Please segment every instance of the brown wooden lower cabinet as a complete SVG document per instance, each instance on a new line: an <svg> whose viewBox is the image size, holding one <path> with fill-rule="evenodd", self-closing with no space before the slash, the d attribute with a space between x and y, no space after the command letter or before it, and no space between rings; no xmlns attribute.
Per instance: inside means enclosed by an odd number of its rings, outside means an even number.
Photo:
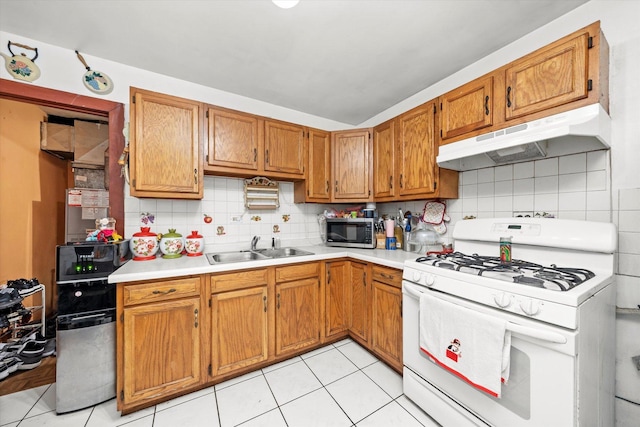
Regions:
<svg viewBox="0 0 640 427"><path fill-rule="evenodd" d="M351 262L350 272L348 285L350 289L349 303L350 307L349 314L350 314L349 329L350 334L361 342L367 343L369 340L369 334L370 328L369 323L371 318L371 314L369 297L370 293L369 291L370 285L367 280L367 275L368 265L363 263L355 262Z"/></svg>
<svg viewBox="0 0 640 427"><path fill-rule="evenodd" d="M402 371L402 308L401 271L374 266L372 269L371 304L372 325L370 349L397 370Z"/></svg>
<svg viewBox="0 0 640 427"><path fill-rule="evenodd" d="M362 262L338 260L324 263L315 262L162 280L119 284L117 291L117 365L118 409L125 414L288 358L349 335L400 373L402 366L401 271Z"/></svg>
<svg viewBox="0 0 640 427"><path fill-rule="evenodd" d="M268 332L267 285L253 288L230 291L212 295L211 317L212 321L211 335L212 367L211 375L215 376L237 371L267 360L268 356Z"/></svg>
<svg viewBox="0 0 640 427"><path fill-rule="evenodd" d="M194 388L202 383L200 330L201 324L201 304L199 295L176 299L171 297L180 284L165 291L146 287L150 295L158 297L156 301L131 305L122 308L118 330L118 394L118 409L123 410L141 405L151 404L160 396L170 395ZM162 299L160 292L168 292L169 299ZM191 279L199 284L199 278ZM171 283L166 281L161 284Z"/></svg>

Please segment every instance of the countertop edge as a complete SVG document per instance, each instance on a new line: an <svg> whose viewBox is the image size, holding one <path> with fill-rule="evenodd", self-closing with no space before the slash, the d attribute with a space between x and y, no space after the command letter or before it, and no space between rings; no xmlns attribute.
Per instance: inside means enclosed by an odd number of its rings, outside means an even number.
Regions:
<svg viewBox="0 0 640 427"><path fill-rule="evenodd" d="M416 259L420 254L403 251L391 251L371 249L334 248L323 246L297 246L295 247L313 253L313 255L300 256L214 265L210 265L205 256L191 257L184 256L176 259L164 259L160 257L149 261L129 261L115 272L108 276L108 283L122 283L196 275L253 269L257 268L306 262L322 261L341 258L349 258L360 261L369 262L393 268L403 269L405 260Z"/></svg>

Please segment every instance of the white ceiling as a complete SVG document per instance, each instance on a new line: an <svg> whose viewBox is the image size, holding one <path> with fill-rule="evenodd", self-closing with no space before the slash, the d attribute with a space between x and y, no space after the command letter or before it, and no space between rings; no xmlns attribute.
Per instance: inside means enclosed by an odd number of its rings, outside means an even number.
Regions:
<svg viewBox="0 0 640 427"><path fill-rule="evenodd" d="M582 4L588 0L303 0L293 9L280 9L267 0L101 0L0 0L0 30L121 63L348 124L357 125Z"/></svg>

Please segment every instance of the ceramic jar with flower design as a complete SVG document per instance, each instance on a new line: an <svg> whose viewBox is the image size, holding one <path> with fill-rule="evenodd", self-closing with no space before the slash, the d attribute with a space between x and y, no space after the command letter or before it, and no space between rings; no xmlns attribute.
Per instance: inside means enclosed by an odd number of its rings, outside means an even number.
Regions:
<svg viewBox="0 0 640 427"><path fill-rule="evenodd" d="M181 257L181 253L184 248L184 240L181 234L177 233L175 229L169 229L168 233L162 235L160 242L160 249L163 254L162 257L165 258L177 258Z"/></svg>
<svg viewBox="0 0 640 427"><path fill-rule="evenodd" d="M141 231L134 234L133 235L129 243L130 249L133 255L133 260L136 261L153 260L159 248L157 234L150 231L150 227L141 227Z"/></svg>
<svg viewBox="0 0 640 427"><path fill-rule="evenodd" d="M185 249L188 256L200 256L203 254L204 246L204 240L203 236L198 234L198 232L194 230L190 235L185 238Z"/></svg>

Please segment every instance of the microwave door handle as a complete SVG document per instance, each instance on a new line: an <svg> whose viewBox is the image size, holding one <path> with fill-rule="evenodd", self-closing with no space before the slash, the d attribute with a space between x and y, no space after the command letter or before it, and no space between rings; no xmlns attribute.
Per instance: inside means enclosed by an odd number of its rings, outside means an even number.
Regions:
<svg viewBox="0 0 640 427"><path fill-rule="evenodd" d="M553 343L565 344L567 341L566 337L558 333L550 331L540 330L516 324L511 322L507 322L506 329L514 333L533 338Z"/></svg>
<svg viewBox="0 0 640 427"><path fill-rule="evenodd" d="M514 333L550 342L563 344L567 342L567 338L564 336L558 333L550 331L542 330L516 324L511 322L507 322L506 329ZM405 293L419 300L422 292L414 289L414 286L405 286L401 287ZM447 298L442 296L437 297L447 301Z"/></svg>

